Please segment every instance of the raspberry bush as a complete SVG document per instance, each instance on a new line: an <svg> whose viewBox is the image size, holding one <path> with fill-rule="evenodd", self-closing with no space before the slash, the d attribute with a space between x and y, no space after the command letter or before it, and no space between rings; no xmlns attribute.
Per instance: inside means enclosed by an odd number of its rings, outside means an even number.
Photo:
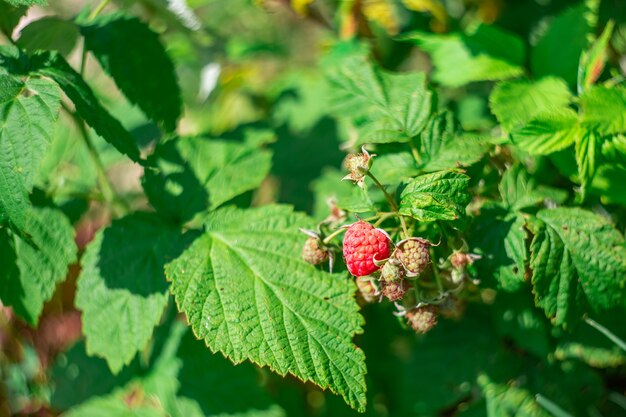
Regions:
<svg viewBox="0 0 626 417"><path fill-rule="evenodd" d="M451 416L616 417L626 415L626 191L626 4L616 0L486 1L460 0L100 0L0 0L0 416L141 417L276 416Z"/></svg>

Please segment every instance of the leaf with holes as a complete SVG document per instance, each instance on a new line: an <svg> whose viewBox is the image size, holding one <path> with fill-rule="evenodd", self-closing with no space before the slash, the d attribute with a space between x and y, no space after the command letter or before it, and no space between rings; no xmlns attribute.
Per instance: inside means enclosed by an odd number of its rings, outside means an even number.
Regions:
<svg viewBox="0 0 626 417"><path fill-rule="evenodd" d="M219 351L236 363L248 360L269 368L282 375L289 373L342 395L348 404L362 412L365 408L364 353L351 342L354 335L361 332L362 319L353 296L354 286L343 278L320 271L300 260L302 238L298 228L310 223L306 217L284 206L266 206L254 209L223 208L212 213L205 220L206 233L199 238L177 259L166 266L166 273L179 310L184 312L197 337L202 338L212 351Z"/></svg>
<svg viewBox="0 0 626 417"><path fill-rule="evenodd" d="M412 217L422 222L441 220L453 221L465 217L465 209L471 198L468 191L469 177L460 171L448 170L419 176L409 181L401 194L400 209L401 214Z"/></svg>

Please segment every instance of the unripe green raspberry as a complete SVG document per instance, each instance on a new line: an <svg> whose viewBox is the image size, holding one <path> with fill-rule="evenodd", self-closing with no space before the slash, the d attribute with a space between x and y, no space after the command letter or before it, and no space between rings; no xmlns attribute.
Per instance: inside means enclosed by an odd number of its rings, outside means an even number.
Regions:
<svg viewBox="0 0 626 417"><path fill-rule="evenodd" d="M374 280L371 276L361 276L356 278L356 283L360 294L364 301L368 303L372 303L378 300L380 292Z"/></svg>
<svg viewBox="0 0 626 417"><path fill-rule="evenodd" d="M324 250L320 247L320 239L313 237L309 237L306 241L303 247L302 252L302 259L306 262L313 265L318 265L327 260L328 258L328 252Z"/></svg>
<svg viewBox="0 0 626 417"><path fill-rule="evenodd" d="M398 281L403 279L405 275L405 271L403 266L398 260L394 258L390 258L383 266L381 269L381 277L383 281L388 282L393 282Z"/></svg>
<svg viewBox="0 0 626 417"><path fill-rule="evenodd" d="M362 146L362 153L352 154L347 155L343 162L344 166L349 173L342 180L351 180L361 187L363 187L365 177L371 166L371 160L374 155L369 154L366 149Z"/></svg>
<svg viewBox="0 0 626 417"><path fill-rule="evenodd" d="M402 264L406 270L408 277L415 277L421 274L428 266L430 262L430 256L429 252L430 242L421 238L409 238L398 243L395 256Z"/></svg>
<svg viewBox="0 0 626 417"><path fill-rule="evenodd" d="M412 310L407 313L406 316L408 324L412 327L415 332L424 334L431 330L437 324L438 308L432 305L426 305Z"/></svg>
<svg viewBox="0 0 626 417"><path fill-rule="evenodd" d="M391 282L381 281L381 291L383 295L390 301L397 301L403 298L407 291L408 291L409 287L405 280L400 280Z"/></svg>

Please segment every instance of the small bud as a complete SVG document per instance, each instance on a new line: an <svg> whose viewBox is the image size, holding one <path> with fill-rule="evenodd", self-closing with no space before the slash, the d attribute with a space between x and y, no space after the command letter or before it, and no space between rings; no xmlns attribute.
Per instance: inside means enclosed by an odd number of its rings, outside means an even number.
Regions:
<svg viewBox="0 0 626 417"><path fill-rule="evenodd" d="M432 305L426 305L412 310L407 313L406 316L408 324L412 327L415 332L424 334L431 330L437 324L438 308Z"/></svg>
<svg viewBox="0 0 626 417"><path fill-rule="evenodd" d="M382 293L388 300L393 302L402 299L408 290L409 286L405 280L399 280L390 282L382 281L381 284L382 289L381 290Z"/></svg>
<svg viewBox="0 0 626 417"><path fill-rule="evenodd" d="M382 266L381 271L381 277L383 281L388 282L392 282L399 281L403 279L405 275L405 271L403 266L397 259L393 258L389 258L389 260Z"/></svg>
<svg viewBox="0 0 626 417"><path fill-rule="evenodd" d="M328 252L324 250L320 247L321 242L319 238L313 237L309 237L306 241L303 247L301 255L303 260L308 263L314 265L318 265L324 262L328 259Z"/></svg>
<svg viewBox="0 0 626 417"><path fill-rule="evenodd" d="M453 267L459 269L465 268L467 265L471 265L474 260L476 255L471 255L466 253L460 252L454 252L451 256L450 260Z"/></svg>
<svg viewBox="0 0 626 417"><path fill-rule="evenodd" d="M412 238L406 239L398 243L395 256L402 264L406 270L407 274L407 277L415 277L419 275L428 267L430 260L429 248L431 245L429 241L421 238L416 238Z"/></svg>
<svg viewBox="0 0 626 417"><path fill-rule="evenodd" d="M463 283L467 277L467 272L463 269L458 269L454 268L450 273L450 280L453 284L457 286Z"/></svg>
<svg viewBox="0 0 626 417"><path fill-rule="evenodd" d="M450 294L439 306L439 312L443 317L456 320L460 319L464 312L466 307L466 301Z"/></svg>
<svg viewBox="0 0 626 417"><path fill-rule="evenodd" d="M350 180L356 183L359 187L363 187L365 177L371 166L371 161L374 155L369 154L366 149L362 147L362 153L352 154L347 155L344 161L344 166L349 173L342 180Z"/></svg>
<svg viewBox="0 0 626 417"><path fill-rule="evenodd" d="M368 303L372 303L378 300L380 292L374 280L371 276L362 276L356 278L356 283L360 294L364 301Z"/></svg>
<svg viewBox="0 0 626 417"><path fill-rule="evenodd" d="M346 212L339 207L335 198L330 198L326 200L329 210L329 215L324 219L323 223L332 224L339 223L343 222L346 218Z"/></svg>

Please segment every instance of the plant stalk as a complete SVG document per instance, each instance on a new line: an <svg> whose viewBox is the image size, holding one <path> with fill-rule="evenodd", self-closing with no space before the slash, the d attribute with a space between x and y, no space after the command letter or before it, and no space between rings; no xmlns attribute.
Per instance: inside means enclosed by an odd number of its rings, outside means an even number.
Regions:
<svg viewBox="0 0 626 417"><path fill-rule="evenodd" d="M66 113L71 116L80 132L80 136L88 151L90 157L96 168L98 184L101 193L105 201L111 204L119 214L130 211L128 204L119 197L116 192L106 173L106 170L101 160L98 152L87 130L84 122L80 116L67 107L66 103L62 103L62 106Z"/></svg>
<svg viewBox="0 0 626 417"><path fill-rule="evenodd" d="M375 176L368 169L367 174L372 180L375 184L383 193L392 210L398 215L403 230L404 238L408 238L409 236L408 230L405 221L403 217L399 212L399 208L394 199L386 190L385 188Z"/></svg>

